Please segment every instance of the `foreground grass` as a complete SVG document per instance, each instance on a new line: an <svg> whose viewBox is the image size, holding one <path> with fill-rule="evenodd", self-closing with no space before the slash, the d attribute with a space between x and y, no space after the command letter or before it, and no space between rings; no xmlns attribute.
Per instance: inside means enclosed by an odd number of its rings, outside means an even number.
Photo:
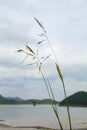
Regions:
<svg viewBox="0 0 87 130"><path fill-rule="evenodd" d="M39 48L39 46L37 51L35 51L28 43L25 45L26 49L27 50L21 50L21 49L16 52L18 52L22 53L26 55L22 63L28 58L31 57L33 61L33 62L28 64L29 66L32 65L36 65L39 71L39 72L41 75L45 84L48 94L50 99L55 101L55 96L53 91L52 86L48 77L46 70L44 68L43 61L44 61L50 57L50 55L45 56L47 57L42 56L44 57L39 57L38 52ZM38 43L38 45L44 43L42 42L47 41L48 44L51 49L52 54L53 54L55 59L54 64L56 68L55 72L56 71L58 75L58 79L59 77L62 83L64 93L65 97L65 100L67 96L66 93L65 85L62 73L59 65L57 61L56 55L54 49L52 47L51 43L48 38L46 29L44 27L42 23L36 18L34 18L35 20L38 24L42 30L42 32L39 36L43 37L42 38L44 37L44 39L40 40ZM52 107L56 117L61 130L63 130L63 128L59 115L58 109L58 105L55 104L57 103L52 103ZM69 106L67 100L66 101L67 111L69 124L70 128L70 130L72 130L71 119L70 115Z"/></svg>

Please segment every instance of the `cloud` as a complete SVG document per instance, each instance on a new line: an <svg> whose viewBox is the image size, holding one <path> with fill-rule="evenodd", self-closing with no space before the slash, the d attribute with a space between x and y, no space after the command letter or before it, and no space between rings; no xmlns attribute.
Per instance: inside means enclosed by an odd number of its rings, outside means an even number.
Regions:
<svg viewBox="0 0 87 130"><path fill-rule="evenodd" d="M50 55L51 51L46 41L38 47L36 43L44 38L37 37L37 35L42 33L41 29L35 21L33 17L37 17L44 25L47 31L48 36L51 42L55 52L64 77L66 83L66 87L68 95L80 90L87 90L86 88L87 84L86 80L87 74L87 56L87 43L86 45L87 39L87 2L84 0L68 1L59 1L55 0L55 1L50 0L43 1L45 0L25 0L27 1L22 0L16 1L18 0L0 0L0 93L7 96L13 95L20 96L26 98L30 97L31 98L43 98L47 97L47 92L44 86L43 81L38 73L38 70L32 67L27 68L26 63L31 61L27 61L22 65L19 63L23 60L24 56L17 54L15 51L19 49L24 49L25 43L28 42L30 46L37 50L39 49L39 54L42 56ZM48 76L51 81L54 91L56 98L63 98L61 81L57 78L58 76L56 72L55 63L53 55L51 53L51 57L44 63Z"/></svg>
<svg viewBox="0 0 87 130"><path fill-rule="evenodd" d="M68 43L64 42L62 43L57 43L59 44L56 43L53 47L57 56L58 60L61 64L69 65L82 64L84 65L85 64L86 66L87 62L85 59L86 59L86 54L87 44L83 43L84 44L80 43ZM56 46L57 44L57 48Z"/></svg>

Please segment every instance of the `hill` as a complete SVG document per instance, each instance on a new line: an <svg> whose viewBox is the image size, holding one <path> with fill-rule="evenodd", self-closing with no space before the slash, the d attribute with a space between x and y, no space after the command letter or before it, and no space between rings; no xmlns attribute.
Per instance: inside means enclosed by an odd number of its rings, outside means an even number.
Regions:
<svg viewBox="0 0 87 130"><path fill-rule="evenodd" d="M0 97L0 104L34 104L32 105L41 104L50 104L54 103L59 104L57 103L59 102L55 101L48 99L38 100L40 99L30 99L24 100L18 97L3 97L1 94Z"/></svg>
<svg viewBox="0 0 87 130"><path fill-rule="evenodd" d="M0 104L18 104L18 101L12 100L13 99L8 99L4 97L1 95L0 96Z"/></svg>
<svg viewBox="0 0 87 130"><path fill-rule="evenodd" d="M21 102L24 101L24 100L19 97L6 97L6 99L9 99Z"/></svg>
<svg viewBox="0 0 87 130"><path fill-rule="evenodd" d="M65 106L66 104L66 100L67 98L67 101L70 107L71 106L82 106L87 107L87 92L81 91L79 92L78 92L70 96L60 102L60 106Z"/></svg>
<svg viewBox="0 0 87 130"><path fill-rule="evenodd" d="M26 104L50 104L54 103L59 104L57 103L59 102L48 99L39 100L37 99L29 99L24 101L21 103Z"/></svg>

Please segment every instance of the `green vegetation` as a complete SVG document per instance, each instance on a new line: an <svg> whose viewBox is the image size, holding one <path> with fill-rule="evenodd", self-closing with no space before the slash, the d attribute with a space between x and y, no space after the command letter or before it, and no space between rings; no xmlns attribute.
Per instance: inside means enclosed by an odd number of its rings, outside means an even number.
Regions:
<svg viewBox="0 0 87 130"><path fill-rule="evenodd" d="M1 95L0 96L0 104L18 104L20 102L10 99L8 99L6 98Z"/></svg>
<svg viewBox="0 0 87 130"><path fill-rule="evenodd" d="M25 100L18 98L10 98L6 97L8 98L2 96L1 94L0 96L0 104L31 104L35 103L36 105L39 104L39 105L44 104L59 104L59 102L57 101L52 100L48 99L41 99L43 100L35 99L29 99Z"/></svg>
<svg viewBox="0 0 87 130"><path fill-rule="evenodd" d="M82 106L87 107L87 92L81 91L82 92L78 92L68 97L67 97L67 101L70 107L71 106ZM66 104L65 100L66 100L65 98L64 100L60 102L60 106L65 106Z"/></svg>
<svg viewBox="0 0 87 130"><path fill-rule="evenodd" d="M66 106L66 102L64 98L62 101L58 101L54 100L56 101L49 99L41 99L43 100L37 99L27 99L25 100L18 97L13 97L15 98L11 97L7 98L9 97L3 97L1 94L0 97L0 104L31 104L32 105L34 103L37 105L45 104L44 105L48 104L53 105L51 104L56 104L62 106ZM87 107L87 92L81 91L76 93L75 93L72 95L68 97L67 96L67 101L70 107L71 106L76 106L74 107L78 106L76 107L80 106L83 107Z"/></svg>
<svg viewBox="0 0 87 130"><path fill-rule="evenodd" d="M23 101L23 104L33 104L33 103L41 105L42 104L56 104L54 103L58 104L58 102L53 100L47 99L40 100L34 99L31 99Z"/></svg>

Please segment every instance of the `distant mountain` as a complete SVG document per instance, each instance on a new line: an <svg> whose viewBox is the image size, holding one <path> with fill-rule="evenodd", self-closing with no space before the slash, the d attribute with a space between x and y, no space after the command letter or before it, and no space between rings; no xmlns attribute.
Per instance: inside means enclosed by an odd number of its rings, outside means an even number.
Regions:
<svg viewBox="0 0 87 130"><path fill-rule="evenodd" d="M67 99L68 104L71 106L82 106L87 107L87 92L81 91L79 92L78 92L70 96L60 102L61 107L62 106L66 105L66 99Z"/></svg>
<svg viewBox="0 0 87 130"><path fill-rule="evenodd" d="M24 101L21 103L26 104L50 104L54 103L58 104L58 102L53 100L47 99L40 100L34 99L29 99Z"/></svg>
<svg viewBox="0 0 87 130"><path fill-rule="evenodd" d="M6 97L6 99L9 99L21 102L21 101L25 101L19 97Z"/></svg>
<svg viewBox="0 0 87 130"><path fill-rule="evenodd" d="M30 99L24 100L19 97L3 97L1 94L0 96L0 104L34 104L32 105L41 104L50 104L55 103L60 105L61 106L65 106L66 104L66 99L62 100L60 103L57 101L52 100L48 99L38 100L40 99ZM78 92L68 97L67 96L67 101L70 107L71 106L80 106L87 107L87 92L81 91L82 92Z"/></svg>
<svg viewBox="0 0 87 130"><path fill-rule="evenodd" d="M18 101L12 100L13 99L8 99L4 97L1 95L0 96L0 104L18 104Z"/></svg>
<svg viewBox="0 0 87 130"><path fill-rule="evenodd" d="M30 99L24 100L18 97L3 97L1 94L0 96L0 104L34 104L32 105L41 104L50 104L54 103L58 104L58 102L53 100L47 99L40 100L36 99Z"/></svg>
<svg viewBox="0 0 87 130"><path fill-rule="evenodd" d="M43 104L53 104L51 103L59 104L59 102L55 100L56 101L48 99L44 99L42 100L41 100Z"/></svg>

